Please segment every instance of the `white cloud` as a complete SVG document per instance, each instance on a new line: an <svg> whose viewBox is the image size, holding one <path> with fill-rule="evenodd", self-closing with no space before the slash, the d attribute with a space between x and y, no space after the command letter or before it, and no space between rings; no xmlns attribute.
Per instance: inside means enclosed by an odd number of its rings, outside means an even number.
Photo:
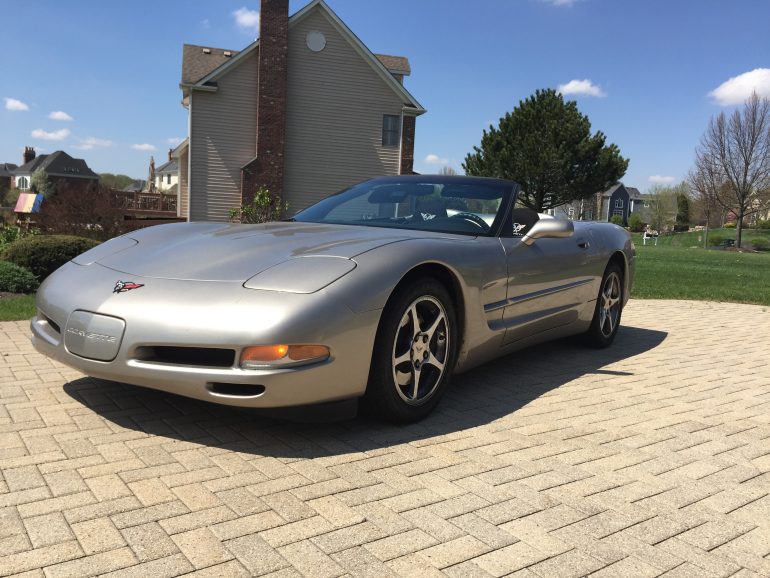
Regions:
<svg viewBox="0 0 770 578"><path fill-rule="evenodd" d="M709 93L709 96L719 105L726 106L740 104L749 98L754 91L759 97L770 97L770 68L758 68L731 78Z"/></svg>
<svg viewBox="0 0 770 578"><path fill-rule="evenodd" d="M153 151L157 150L155 146L151 144L145 143L141 144L132 144L131 147L132 149L140 151Z"/></svg>
<svg viewBox="0 0 770 578"><path fill-rule="evenodd" d="M38 139L54 141L60 141L66 139L70 134L70 129L61 129L57 131L49 132L42 129L36 129L31 132L31 136Z"/></svg>
<svg viewBox="0 0 770 578"><path fill-rule="evenodd" d="M558 92L564 95L581 95L599 97L605 97L606 93L601 88L588 79L573 79L567 83L558 86Z"/></svg>
<svg viewBox="0 0 770 578"><path fill-rule="evenodd" d="M88 137L88 138L80 140L79 144L73 146L73 148L81 150L92 150L96 148L104 148L112 146L112 141L104 139L99 139L95 137Z"/></svg>
<svg viewBox="0 0 770 578"><path fill-rule="evenodd" d="M165 141L169 144L175 147L179 145L184 139L183 137L170 137Z"/></svg>
<svg viewBox="0 0 770 578"><path fill-rule="evenodd" d="M570 6L576 3L579 0L540 0L541 2L550 4L554 6Z"/></svg>
<svg viewBox="0 0 770 578"><path fill-rule="evenodd" d="M211 26L210 21L209 19L205 19L201 21L201 25L203 29L207 30L210 29Z"/></svg>
<svg viewBox="0 0 770 578"><path fill-rule="evenodd" d="M54 111L49 114L48 118L53 120L64 121L74 121L73 117L67 113L63 111Z"/></svg>
<svg viewBox="0 0 770 578"><path fill-rule="evenodd" d="M426 156L424 160L425 163L429 164L444 165L448 164L448 159L440 157L438 155L430 153Z"/></svg>
<svg viewBox="0 0 770 578"><path fill-rule="evenodd" d="M259 11L251 10L245 7L242 7L232 12L237 26L245 30L259 32L260 15Z"/></svg>
<svg viewBox="0 0 770 578"><path fill-rule="evenodd" d="M655 184L671 184L675 182L676 178L672 176L652 175L648 177L648 182Z"/></svg>
<svg viewBox="0 0 770 578"><path fill-rule="evenodd" d="M4 98L5 104L5 109L13 111L25 111L29 110L29 106L25 103L19 100L12 98L6 97Z"/></svg>

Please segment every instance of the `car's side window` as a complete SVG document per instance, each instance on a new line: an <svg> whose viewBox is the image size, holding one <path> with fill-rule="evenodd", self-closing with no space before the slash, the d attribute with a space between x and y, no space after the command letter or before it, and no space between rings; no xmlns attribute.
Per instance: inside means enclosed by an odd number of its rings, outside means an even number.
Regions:
<svg viewBox="0 0 770 578"><path fill-rule="evenodd" d="M533 225L539 220L539 216L537 212L531 209L525 208L515 208L512 212L510 236L517 237L522 237L527 234Z"/></svg>

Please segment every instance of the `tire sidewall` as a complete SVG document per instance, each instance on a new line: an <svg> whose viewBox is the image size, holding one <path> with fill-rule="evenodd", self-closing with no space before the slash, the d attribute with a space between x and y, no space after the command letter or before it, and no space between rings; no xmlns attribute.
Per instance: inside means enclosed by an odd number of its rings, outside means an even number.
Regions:
<svg viewBox="0 0 770 578"><path fill-rule="evenodd" d="M362 401L365 409L387 420L399 422L411 422L419 420L430 414L439 402L450 380L456 358L459 339L454 302L444 285L428 277L424 277L408 283L394 293L383 311L376 336L367 389ZM446 315L449 337L449 343L444 372L430 397L418 405L412 405L405 402L398 394L393 376L392 359L393 348L400 323L409 306L415 301L426 296L432 297L440 302Z"/></svg>
<svg viewBox="0 0 770 578"><path fill-rule="evenodd" d="M624 278L622 269L615 263L609 263L602 277L596 302L593 318L589 329L587 335L589 342L594 348L605 348L610 346L613 342L619 329L623 310L623 296ZM620 285L620 296L618 316L617 321L612 333L608 337L602 333L600 325L600 309L602 305L602 294L606 282L612 273L617 273Z"/></svg>

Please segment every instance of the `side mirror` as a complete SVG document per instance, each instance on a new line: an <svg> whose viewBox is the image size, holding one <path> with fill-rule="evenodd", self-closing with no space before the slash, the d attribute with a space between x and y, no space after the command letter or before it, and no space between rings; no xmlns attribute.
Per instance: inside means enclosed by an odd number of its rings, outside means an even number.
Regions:
<svg viewBox="0 0 770 578"><path fill-rule="evenodd" d="M564 238L572 236L574 232L574 226L572 221L561 219L542 219L537 221L521 239L522 243L529 246L533 244L536 239L543 238Z"/></svg>

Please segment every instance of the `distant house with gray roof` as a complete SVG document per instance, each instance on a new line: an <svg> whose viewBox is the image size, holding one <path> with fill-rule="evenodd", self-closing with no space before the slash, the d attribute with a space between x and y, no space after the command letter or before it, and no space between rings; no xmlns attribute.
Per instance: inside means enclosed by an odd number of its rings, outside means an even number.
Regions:
<svg viewBox="0 0 770 578"><path fill-rule="evenodd" d="M574 201L554 209L553 214L558 217L574 220L590 220L609 221L616 215L620 217L624 225L628 224L628 219L632 213L638 213L645 223L649 217L645 211L649 204L648 195L642 194L636 187L627 187L620 182L602 192L581 201Z"/></svg>
<svg viewBox="0 0 770 578"><path fill-rule="evenodd" d="M332 193L373 176L413 173L415 118L426 111L404 86L404 78L412 72L406 57L373 54L322 0L313 0L289 18L287 0L262 0L260 10L260 38L241 51L195 45L184 45L180 88L189 117L189 138L175 150L179 175L179 215L194 220L228 220L230 210L251 199L258 187L265 187L288 203L293 213ZM394 26L400 17L394 14Z"/></svg>
<svg viewBox="0 0 770 578"><path fill-rule="evenodd" d="M13 177L13 171L18 168L16 164L10 163L0 163L0 200L1 200L3 193L12 187Z"/></svg>
<svg viewBox="0 0 770 578"><path fill-rule="evenodd" d="M22 191L30 190L32 175L37 171L44 171L50 180L58 186L67 185L86 188L92 185L98 184L99 176L89 168L85 160L72 157L63 151L56 151L50 154L36 155L33 147L25 147L24 158L24 163L12 171L14 179L12 185Z"/></svg>

